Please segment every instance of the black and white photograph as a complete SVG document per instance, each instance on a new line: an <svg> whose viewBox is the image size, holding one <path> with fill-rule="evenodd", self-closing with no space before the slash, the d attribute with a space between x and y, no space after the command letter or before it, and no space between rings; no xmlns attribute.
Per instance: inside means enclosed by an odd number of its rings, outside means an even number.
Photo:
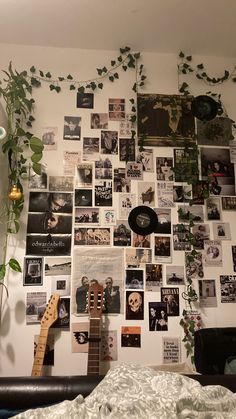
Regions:
<svg viewBox="0 0 236 419"><path fill-rule="evenodd" d="M112 173L113 175L112 168L102 168L98 167L100 168L95 168L95 179L105 179L109 180L110 179L111 181L112 177Z"/></svg>
<svg viewBox="0 0 236 419"><path fill-rule="evenodd" d="M44 146L44 150L55 150L57 149L58 137L58 127L43 127L42 130L42 141Z"/></svg>
<svg viewBox="0 0 236 419"><path fill-rule="evenodd" d="M72 353L87 353L88 351L88 346L89 326L89 322L79 322L81 323L76 322L78 323L72 323L71 328L72 331L71 336L71 349Z"/></svg>
<svg viewBox="0 0 236 419"><path fill-rule="evenodd" d="M185 267L186 277L193 279L203 278L204 277L203 264L203 257L202 253L199 251L193 255L191 252L185 252Z"/></svg>
<svg viewBox="0 0 236 419"><path fill-rule="evenodd" d="M94 94L92 93L85 93L77 92L77 96L76 107L79 108L89 109L93 109L94 105Z"/></svg>
<svg viewBox="0 0 236 419"><path fill-rule="evenodd" d="M152 250L147 248L128 248L130 249L126 249L126 267L129 268L137 268L142 267L147 263L151 263L152 261Z"/></svg>
<svg viewBox="0 0 236 419"><path fill-rule="evenodd" d="M129 161L135 161L135 139L133 138L119 138L119 160L122 161L128 162Z"/></svg>
<svg viewBox="0 0 236 419"><path fill-rule="evenodd" d="M156 213L158 218L158 222L156 227L154 231L154 233L159 234L171 234L171 209L164 208L154 208L154 210Z"/></svg>
<svg viewBox="0 0 236 419"><path fill-rule="evenodd" d="M190 96L186 97L183 95L139 94L138 93L137 98L138 130L138 138L145 134L145 144L149 146L173 146L176 144L182 147L184 141L188 140L188 144L194 143L195 126L194 117L191 111L191 104L192 100ZM175 118L171 117L175 111Z"/></svg>
<svg viewBox="0 0 236 419"><path fill-rule="evenodd" d="M230 227L230 223L226 222L219 222L221 223L214 222L213 224L212 222L213 232L213 236L214 240L231 240L231 234Z"/></svg>
<svg viewBox="0 0 236 419"><path fill-rule="evenodd" d="M146 205L150 207L156 206L155 205L155 183L153 182L138 182L138 205Z"/></svg>
<svg viewBox="0 0 236 419"><path fill-rule="evenodd" d="M198 179L198 154L196 150L197 149L191 148L186 149L180 148L175 148L174 151L174 178L175 182L186 182L193 183L193 181L197 181Z"/></svg>
<svg viewBox="0 0 236 419"><path fill-rule="evenodd" d="M40 323L47 305L47 293L45 292L28 292L26 295L26 324L31 324Z"/></svg>
<svg viewBox="0 0 236 419"><path fill-rule="evenodd" d="M47 276L66 275L71 275L71 258L69 257L63 257L59 258L53 257L46 257L44 263L44 275Z"/></svg>
<svg viewBox="0 0 236 419"><path fill-rule="evenodd" d="M186 206L178 206L178 219L179 223L187 223L191 221L192 221L195 223L200 223L204 222L204 218L203 207L199 205L192 206L188 205L184 205Z"/></svg>
<svg viewBox="0 0 236 419"><path fill-rule="evenodd" d="M221 303L236 303L236 275L220 275L221 296Z"/></svg>
<svg viewBox="0 0 236 419"><path fill-rule="evenodd" d="M98 159L100 155L100 139L97 137L83 137L83 160L87 160L92 161L98 160Z"/></svg>
<svg viewBox="0 0 236 419"><path fill-rule="evenodd" d="M125 99L115 98L109 98L109 120L114 121L126 120L125 119Z"/></svg>
<svg viewBox="0 0 236 419"><path fill-rule="evenodd" d="M135 233L133 233L133 237L132 246L136 248L151 248L151 235L142 235Z"/></svg>
<svg viewBox="0 0 236 419"><path fill-rule="evenodd" d="M125 168L115 168L114 171L114 192L124 192L129 193L131 188L131 183L130 179L126 179L125 170Z"/></svg>
<svg viewBox="0 0 236 419"><path fill-rule="evenodd" d="M129 214L132 209L136 206L136 194L121 193L120 195L119 193L119 218L122 219L128 219Z"/></svg>
<svg viewBox="0 0 236 419"><path fill-rule="evenodd" d="M49 191L56 192L56 191L67 192L73 192L74 188L74 177L70 176L49 176Z"/></svg>
<svg viewBox="0 0 236 419"><path fill-rule="evenodd" d="M210 239L210 228L209 224L194 224L192 228L192 242L193 248L197 250L201 250L204 249L204 241Z"/></svg>
<svg viewBox="0 0 236 419"><path fill-rule="evenodd" d="M143 320L144 318L144 291L126 291L126 320Z"/></svg>
<svg viewBox="0 0 236 419"><path fill-rule="evenodd" d="M34 168L30 168L29 184L29 190L46 190L47 188L48 181L47 166L46 164L41 164L41 173L40 175L36 173L33 169Z"/></svg>
<svg viewBox="0 0 236 419"><path fill-rule="evenodd" d="M108 113L91 113L91 129L108 129Z"/></svg>
<svg viewBox="0 0 236 419"><path fill-rule="evenodd" d="M166 281L167 285L184 285L184 266L171 265L167 265L166 268Z"/></svg>
<svg viewBox="0 0 236 419"><path fill-rule="evenodd" d="M156 157L156 179L160 181L173 181L173 158L169 157Z"/></svg>
<svg viewBox="0 0 236 419"><path fill-rule="evenodd" d="M81 117L75 116L65 116L64 119L64 126L63 139L66 140L80 140L81 138Z"/></svg>
<svg viewBox="0 0 236 419"><path fill-rule="evenodd" d="M157 204L159 208L174 207L175 207L175 204L173 198L173 182L168 181L160 182L162 181L157 181Z"/></svg>
<svg viewBox="0 0 236 419"><path fill-rule="evenodd" d="M222 197L221 200L222 206L222 210L227 211L236 211L236 197Z"/></svg>
<svg viewBox="0 0 236 419"><path fill-rule="evenodd" d="M143 172L146 172L151 173L154 171L153 156L153 150L151 149L144 148L141 150L138 149L136 153L136 162L142 164Z"/></svg>
<svg viewBox="0 0 236 419"><path fill-rule="evenodd" d="M85 245L88 246L110 246L111 243L110 238L110 228L94 228L88 227L90 228L75 228L74 231L74 245L77 246Z"/></svg>
<svg viewBox="0 0 236 419"><path fill-rule="evenodd" d="M166 302L149 302L148 308L149 310L149 331L167 331L168 329L168 321L167 310L167 306Z"/></svg>
<svg viewBox="0 0 236 419"><path fill-rule="evenodd" d="M202 147L200 150L201 164L201 170L202 180L210 180L213 184L210 188L210 194L216 195L228 195L230 196L235 195L235 182L234 165L230 161L230 153L229 149L216 147L212 148L206 147Z"/></svg>
<svg viewBox="0 0 236 419"><path fill-rule="evenodd" d="M93 164L88 162L86 163L79 163L76 168L75 179L75 186L78 187L91 187L93 182Z"/></svg>
<svg viewBox="0 0 236 419"><path fill-rule="evenodd" d="M99 181L97 180L94 187L95 202L95 206L101 206L112 207L113 203L112 186L112 181L108 180L103 181Z"/></svg>
<svg viewBox="0 0 236 419"><path fill-rule="evenodd" d="M189 239L190 235L190 230L189 226L182 224L173 224L173 249L177 251L190 251L191 249L191 243Z"/></svg>
<svg viewBox="0 0 236 419"><path fill-rule="evenodd" d="M216 288L215 281L216 283L215 279L211 279L207 280L203 279L204 280L198 280L199 286L199 306L202 307L217 307Z"/></svg>
<svg viewBox="0 0 236 419"><path fill-rule="evenodd" d="M144 285L144 271L141 269L126 269L125 274L125 288L128 289L142 289L143 291Z"/></svg>
<svg viewBox="0 0 236 419"><path fill-rule="evenodd" d="M54 324L53 323L53 328L60 329L69 329L70 327L70 298L66 297L60 297L59 303L58 306L58 317Z"/></svg>
<svg viewBox="0 0 236 419"><path fill-rule="evenodd" d="M34 258L29 257L25 257L24 260L23 284L25 286L34 286L43 285L43 259L42 257Z"/></svg>
<svg viewBox="0 0 236 419"><path fill-rule="evenodd" d="M137 348L141 348L141 327L139 326L122 326L121 329L121 347L126 347L126 348L130 347Z"/></svg>
<svg viewBox="0 0 236 419"><path fill-rule="evenodd" d="M56 234L58 235L50 234L31 234L26 236L26 255L49 256L71 256L71 234Z"/></svg>
<svg viewBox="0 0 236 419"><path fill-rule="evenodd" d="M63 214L55 213L48 211L43 213L28 213L27 234L35 233L52 234L71 234L72 230L72 215L68 214Z"/></svg>
<svg viewBox="0 0 236 419"><path fill-rule="evenodd" d="M197 141L198 145L209 146L215 146L213 147L222 146L229 146L229 142L233 139L232 130L232 119L225 117L217 117L209 121L202 121L197 118Z"/></svg>
<svg viewBox="0 0 236 419"><path fill-rule="evenodd" d="M92 196L93 190L91 189L86 189L82 188L84 189L75 189L75 193L74 198L75 202L75 206L80 207L92 207Z"/></svg>
<svg viewBox="0 0 236 419"><path fill-rule="evenodd" d="M54 192L56 193L50 192L52 193L44 192L30 192L29 197L29 212L45 212L47 211L55 213L65 213L72 214L72 199L73 195L70 193L66 193L60 192L62 193Z"/></svg>
<svg viewBox="0 0 236 419"><path fill-rule="evenodd" d="M99 225L100 223L100 209L98 208L83 208L77 207L79 208L75 208L75 224L80 224Z"/></svg>
<svg viewBox="0 0 236 419"><path fill-rule="evenodd" d="M156 262L165 263L171 263L172 259L171 252L171 248L170 237L160 236L154 236L154 258Z"/></svg>
<svg viewBox="0 0 236 419"><path fill-rule="evenodd" d="M158 264L146 263L145 268L146 281L145 284L146 285L145 290L148 291L160 291L160 287L163 286L163 266L162 264Z"/></svg>
<svg viewBox="0 0 236 419"><path fill-rule="evenodd" d="M102 130L101 133L101 154L118 155L118 131L104 130Z"/></svg>
<svg viewBox="0 0 236 419"><path fill-rule="evenodd" d="M222 248L221 241L219 240L205 240L204 243L204 251L205 265L208 266L222 266Z"/></svg>
<svg viewBox="0 0 236 419"><path fill-rule="evenodd" d="M136 253L137 256L139 260L141 265L144 264L153 262L152 261L152 249L148 248L141 248L139 247L135 249Z"/></svg>
<svg viewBox="0 0 236 419"><path fill-rule="evenodd" d="M170 288L162 287L161 290L161 301L167 304L167 313L168 317L171 316L179 316L179 288L175 287Z"/></svg>
<svg viewBox="0 0 236 419"><path fill-rule="evenodd" d="M220 197L210 197L205 200L206 206L206 216L207 220L215 221L220 220L221 220L222 215L221 212L221 202Z"/></svg>
<svg viewBox="0 0 236 419"><path fill-rule="evenodd" d="M192 194L191 205L204 205L205 199L208 198L209 194L209 182L200 180L195 183L193 183L192 188Z"/></svg>
<svg viewBox="0 0 236 419"><path fill-rule="evenodd" d="M142 180L143 178L143 167L142 163L131 162L127 162L126 164L125 175L126 179L135 180Z"/></svg>
<svg viewBox="0 0 236 419"><path fill-rule="evenodd" d="M55 276L47 277L47 282L48 280L51 285L51 294L58 294L61 296L68 296L70 295L71 281L71 276L69 275L57 275Z"/></svg>
<svg viewBox="0 0 236 419"><path fill-rule="evenodd" d="M191 201L192 197L192 185L174 185L173 188L173 198L174 202L183 203L188 203Z"/></svg>
<svg viewBox="0 0 236 419"><path fill-rule="evenodd" d="M104 291L105 309L103 313L115 315L116 314L123 313L124 301L124 295L123 291L124 287L124 272L123 253L122 249L116 248L105 248L99 247L91 249L79 247L74 249L74 261L72 281L72 313L76 315L85 314L86 302L86 295L90 284L97 282L104 287Z"/></svg>
<svg viewBox="0 0 236 419"><path fill-rule="evenodd" d="M113 245L116 246L131 246L131 230L128 224L128 221L122 220L117 220L117 222L113 230Z"/></svg>
<svg viewBox="0 0 236 419"><path fill-rule="evenodd" d="M135 122L132 122L132 116L134 115L127 113L125 115L125 119L119 121L119 136L122 137L129 137L129 139L132 135L132 131L135 131Z"/></svg>

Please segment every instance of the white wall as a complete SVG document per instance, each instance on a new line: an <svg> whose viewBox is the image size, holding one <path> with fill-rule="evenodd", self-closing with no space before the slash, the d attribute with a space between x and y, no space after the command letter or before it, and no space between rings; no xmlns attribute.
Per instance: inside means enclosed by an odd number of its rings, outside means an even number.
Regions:
<svg viewBox="0 0 236 419"><path fill-rule="evenodd" d="M8 277L9 298L4 302L0 332L0 376L13 376L30 375L33 362L33 336L39 333L40 325L26 325L25 318L25 304L27 291L32 291L22 286L22 274L11 273ZM56 76L71 74L81 80L93 78L97 75L96 68L105 65L109 68L110 60L118 56L117 51L100 51L51 48L5 45L0 45L1 69L6 69L10 60L17 70L29 69L33 65L42 70L51 72ZM118 362L126 361L147 364L158 364L162 362L161 356L162 336L182 336L182 329L179 325L180 318L174 317L170 319L168 332L148 332L148 301L160 301L160 292L145 292L145 308L144 321L131 322L125 320L124 315L114 316L109 316L109 330L117 330L118 336ZM75 115L82 116L82 136L88 136L93 135L89 127L88 111L76 109L75 98L75 92L65 89L59 94L49 91L49 87L44 85L34 92L34 97L36 101L35 113L36 119L33 130L36 135L40 135L41 127L48 126L57 126L59 131L58 149L54 151L45 151L44 160L48 165L50 175L63 175L63 150L80 150L80 142L73 142L63 141L63 119L65 115ZM223 241L223 253L224 263L222 267L214 268L205 268L205 279L216 279L218 308L206 308L202 310L204 326L234 326L235 322L233 312L235 304L220 304L219 274L233 274L231 249L236 234L235 213L223 212L223 221L230 221L232 241ZM177 60L177 55L161 55L144 53L141 57L148 77L144 92L153 93L173 94L178 93ZM71 354L71 331L55 331L55 364L50 373L54 375L71 375L86 374L87 364L87 354ZM131 88L134 82L134 72L121 73L120 80L113 84L107 81L104 84L104 90L95 93L95 102L94 111L107 112L108 97L124 97L128 100L132 96ZM122 325L140 325L142 330L141 343L141 349L127 348L120 348L120 329ZM13 253L17 259L23 263L25 252L25 245L27 214L27 192L26 195L26 204L21 231L17 239L12 239L9 248L9 257ZM207 64L209 72L220 76L226 68L232 69L234 64L232 59L208 57L194 57L196 64L202 61ZM229 114L232 119L236 119L235 100L235 85L230 81L216 90L222 93L222 98ZM198 95L212 89L192 77L191 82L191 94ZM184 252L173 252L172 264L184 264ZM155 156L167 155L172 156L172 148L154 148ZM172 209L172 223L177 223L177 209ZM45 282L42 288L50 294L50 285ZM145 180L155 180L153 174L145 174ZM125 166L117 160L115 166L120 167ZM182 360L186 360L184 347L182 353ZM108 126L118 128L115 121ZM34 287L33 291L42 291L41 287ZM135 182L132 186L132 192L136 191ZM79 321L72 316L71 322ZM181 312L185 302L181 301ZM105 364L104 371L110 366ZM117 205L114 198L114 208ZM5 181L1 178L0 184Z"/></svg>

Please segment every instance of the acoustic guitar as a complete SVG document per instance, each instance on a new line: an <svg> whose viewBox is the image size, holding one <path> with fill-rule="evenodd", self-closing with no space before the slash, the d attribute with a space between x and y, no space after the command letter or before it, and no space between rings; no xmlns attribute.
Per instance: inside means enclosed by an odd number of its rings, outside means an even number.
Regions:
<svg viewBox="0 0 236 419"><path fill-rule="evenodd" d="M57 294L53 294L50 298L43 316L41 322L41 326L39 338L34 360L31 376L42 376L43 363L44 359L49 329L58 318L58 304L61 297Z"/></svg>
<svg viewBox="0 0 236 419"><path fill-rule="evenodd" d="M90 285L88 293L88 310L90 318L89 332L89 336L88 343L89 341L88 356L88 362L87 375L99 375L100 363L100 352L101 330L101 319L103 307L103 286L98 283L93 283L95 284Z"/></svg>

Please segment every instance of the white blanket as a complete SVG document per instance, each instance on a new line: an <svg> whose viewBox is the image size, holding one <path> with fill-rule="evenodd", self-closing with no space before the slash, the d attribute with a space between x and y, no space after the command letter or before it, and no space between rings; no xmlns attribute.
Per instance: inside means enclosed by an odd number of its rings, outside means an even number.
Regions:
<svg viewBox="0 0 236 419"><path fill-rule="evenodd" d="M151 368L134 365L123 364L111 369L100 383L85 400L80 394L72 401L65 401L59 404L45 408L40 408L33 410L29 410L16 416L17 419L76 419L170 419L199 418L201 419L236 418L236 395L229 390L221 386L201 386L201 384L194 380L176 373L157 371L152 370Z"/></svg>

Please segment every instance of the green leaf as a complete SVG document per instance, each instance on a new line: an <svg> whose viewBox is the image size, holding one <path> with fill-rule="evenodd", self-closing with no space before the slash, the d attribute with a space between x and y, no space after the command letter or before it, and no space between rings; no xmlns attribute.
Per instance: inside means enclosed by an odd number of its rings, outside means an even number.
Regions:
<svg viewBox="0 0 236 419"><path fill-rule="evenodd" d="M114 77L113 76L109 76L109 80L112 82L114 82Z"/></svg>
<svg viewBox="0 0 236 419"><path fill-rule="evenodd" d="M42 159L43 155L42 153L35 153L31 156L31 160L33 163L37 163Z"/></svg>
<svg viewBox="0 0 236 419"><path fill-rule="evenodd" d="M186 56L186 60L189 61L191 61L192 60L192 56Z"/></svg>
<svg viewBox="0 0 236 419"><path fill-rule="evenodd" d="M122 67L125 72L127 70L127 66L125 65L122 66Z"/></svg>
<svg viewBox="0 0 236 419"><path fill-rule="evenodd" d="M34 153L38 154L42 152L44 148L44 146L42 142L39 138L35 137L31 137L30 141L29 139L29 144L31 149Z"/></svg>
<svg viewBox="0 0 236 419"><path fill-rule="evenodd" d="M139 59L141 54L140 53L140 52L134 54L135 59Z"/></svg>
<svg viewBox="0 0 236 419"><path fill-rule="evenodd" d="M51 91L55 89L55 86L52 84L50 84L49 87Z"/></svg>
<svg viewBox="0 0 236 419"><path fill-rule="evenodd" d="M19 221L15 219L14 221L15 229L15 233L17 234L20 228L20 222Z"/></svg>
<svg viewBox="0 0 236 419"><path fill-rule="evenodd" d="M122 62L122 56L119 56L118 59L119 62Z"/></svg>
<svg viewBox="0 0 236 419"><path fill-rule="evenodd" d="M98 68L97 69L98 76L99 74L101 77L102 73L102 69Z"/></svg>
<svg viewBox="0 0 236 419"><path fill-rule="evenodd" d="M21 267L19 263L16 259L12 258L9 261L9 265L11 269L17 272L22 272L22 271Z"/></svg>
<svg viewBox="0 0 236 419"><path fill-rule="evenodd" d="M102 72L107 73L107 71L108 71L106 67L105 66L102 68Z"/></svg>
<svg viewBox="0 0 236 419"><path fill-rule="evenodd" d="M60 81L64 81L65 79L66 78L59 76L61 77L58 77L59 82Z"/></svg>
<svg viewBox="0 0 236 419"><path fill-rule="evenodd" d="M41 175L41 164L37 163L33 163L32 167L36 174Z"/></svg>
<svg viewBox="0 0 236 419"><path fill-rule="evenodd" d="M117 61L113 60L112 59L111 64L112 67L115 66L116 62Z"/></svg>
<svg viewBox="0 0 236 419"><path fill-rule="evenodd" d="M36 78L35 77L31 77L30 81L32 86L35 87L40 87L41 86L41 82Z"/></svg>
<svg viewBox="0 0 236 419"><path fill-rule="evenodd" d="M103 83L99 83L98 86L99 89L103 89Z"/></svg>
<svg viewBox="0 0 236 419"><path fill-rule="evenodd" d="M115 74L114 72L114 77L115 79L119 79L119 76L117 72Z"/></svg>
<svg viewBox="0 0 236 419"><path fill-rule="evenodd" d="M39 73L41 77L44 77L44 75L43 71L39 70Z"/></svg>
<svg viewBox="0 0 236 419"><path fill-rule="evenodd" d="M202 70L204 67L202 63L200 64L198 64L197 67L198 69Z"/></svg>
<svg viewBox="0 0 236 419"><path fill-rule="evenodd" d="M36 69L33 65L30 69L31 74L32 73L35 73L36 71Z"/></svg>
<svg viewBox="0 0 236 419"><path fill-rule="evenodd" d="M184 58L185 56L185 54L181 51L179 54L180 59L181 58Z"/></svg>
<svg viewBox="0 0 236 419"><path fill-rule="evenodd" d="M84 86L80 86L78 89L79 94L80 93L84 93L85 89Z"/></svg>
<svg viewBox="0 0 236 419"><path fill-rule="evenodd" d="M71 84L73 85L70 85L69 89L71 90L75 90L75 88L76 90L75 85Z"/></svg>
<svg viewBox="0 0 236 419"><path fill-rule="evenodd" d="M73 77L69 74L67 77L68 80L73 80Z"/></svg>
<svg viewBox="0 0 236 419"><path fill-rule="evenodd" d="M56 87L55 85L55 90L58 94L61 90L61 87L57 85Z"/></svg>
<svg viewBox="0 0 236 419"><path fill-rule="evenodd" d="M3 280L5 276L6 271L6 267L3 263L1 266L0 264L0 280Z"/></svg>

